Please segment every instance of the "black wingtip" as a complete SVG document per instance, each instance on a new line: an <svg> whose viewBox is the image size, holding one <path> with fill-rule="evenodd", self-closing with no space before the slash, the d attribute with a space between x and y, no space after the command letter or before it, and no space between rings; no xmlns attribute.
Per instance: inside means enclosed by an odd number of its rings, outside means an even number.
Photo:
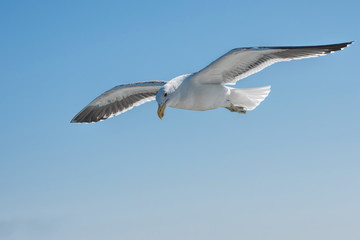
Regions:
<svg viewBox="0 0 360 240"><path fill-rule="evenodd" d="M343 43L337 44L334 45L344 45L342 46L346 47L354 43L356 41L352 41Z"/></svg>
<svg viewBox="0 0 360 240"><path fill-rule="evenodd" d="M345 47L347 47L352 44L356 42L354 41L349 41L351 42L346 42L345 45Z"/></svg>
<svg viewBox="0 0 360 240"><path fill-rule="evenodd" d="M346 47L354 43L354 41L350 41L348 42L333 44L321 45L303 46L283 46L277 47L279 46L269 47L256 47L259 48L263 48L280 49L306 49L304 48L313 49L320 49L324 50L324 53L329 53L341 50Z"/></svg>
<svg viewBox="0 0 360 240"><path fill-rule="evenodd" d="M116 116L113 114L115 111L115 109L111 109L114 111L112 111L108 114L105 113L107 112L102 111L101 113L101 109L93 106L88 105L77 114L70 122L71 123L93 123L101 121L113 116Z"/></svg>
<svg viewBox="0 0 360 240"><path fill-rule="evenodd" d="M89 121L89 119L87 119L87 114L84 114L84 111L85 113L88 107L86 107L76 115L70 122L71 123L88 123L93 121Z"/></svg>
<svg viewBox="0 0 360 240"><path fill-rule="evenodd" d="M72 123L80 123L82 122L77 119L78 115L77 115L69 122Z"/></svg>
<svg viewBox="0 0 360 240"><path fill-rule="evenodd" d="M342 50L346 47L347 47L355 42L353 41L349 41L351 42L347 42L336 44L335 44L324 46L326 49L325 53L330 53Z"/></svg>

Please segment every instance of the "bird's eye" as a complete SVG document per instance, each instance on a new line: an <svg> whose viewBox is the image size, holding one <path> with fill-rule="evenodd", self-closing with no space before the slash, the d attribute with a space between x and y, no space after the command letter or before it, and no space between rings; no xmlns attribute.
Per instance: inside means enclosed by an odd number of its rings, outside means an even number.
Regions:
<svg viewBox="0 0 360 240"><path fill-rule="evenodd" d="M167 97L167 93L164 93L164 97Z"/></svg>

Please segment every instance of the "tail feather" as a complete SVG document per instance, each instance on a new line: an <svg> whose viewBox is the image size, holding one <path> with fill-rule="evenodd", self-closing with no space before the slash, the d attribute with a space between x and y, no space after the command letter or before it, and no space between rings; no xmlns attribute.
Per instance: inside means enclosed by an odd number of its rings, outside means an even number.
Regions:
<svg viewBox="0 0 360 240"><path fill-rule="evenodd" d="M254 109L269 95L271 86L267 86L263 87L257 88L239 89L231 88L230 100L231 104L236 107L241 107L245 110L252 110Z"/></svg>

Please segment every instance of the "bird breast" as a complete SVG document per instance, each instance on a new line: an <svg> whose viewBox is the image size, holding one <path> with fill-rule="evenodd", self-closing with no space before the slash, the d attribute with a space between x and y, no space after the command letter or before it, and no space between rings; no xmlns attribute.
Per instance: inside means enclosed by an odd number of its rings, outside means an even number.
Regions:
<svg viewBox="0 0 360 240"><path fill-rule="evenodd" d="M222 85L216 84L205 84L187 83L183 82L174 93L172 97L169 101L167 105L171 107L190 110L196 110L201 111L219 108L220 107L226 107L228 103L227 102L227 97L230 93L230 90L226 87Z"/></svg>

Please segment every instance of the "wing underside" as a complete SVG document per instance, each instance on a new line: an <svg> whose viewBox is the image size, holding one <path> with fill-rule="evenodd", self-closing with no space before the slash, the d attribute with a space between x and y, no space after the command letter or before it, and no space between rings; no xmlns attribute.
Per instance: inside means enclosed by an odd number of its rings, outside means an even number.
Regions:
<svg viewBox="0 0 360 240"><path fill-rule="evenodd" d="M306 58L315 57L341 50L353 42L347 42L338 44L313 46L282 47L260 47L238 48L232 50L216 60L193 76L194 81L197 81L202 83L217 84L234 84L239 80L257 72L277 62Z"/></svg>
<svg viewBox="0 0 360 240"><path fill-rule="evenodd" d="M166 82L164 81L150 81L146 82L141 82L130 84L126 84L117 86L104 93L95 99L90 103L75 116L71 121L71 123L85 123L96 122L104 120L120 114L149 101L153 101L158 91Z"/></svg>

